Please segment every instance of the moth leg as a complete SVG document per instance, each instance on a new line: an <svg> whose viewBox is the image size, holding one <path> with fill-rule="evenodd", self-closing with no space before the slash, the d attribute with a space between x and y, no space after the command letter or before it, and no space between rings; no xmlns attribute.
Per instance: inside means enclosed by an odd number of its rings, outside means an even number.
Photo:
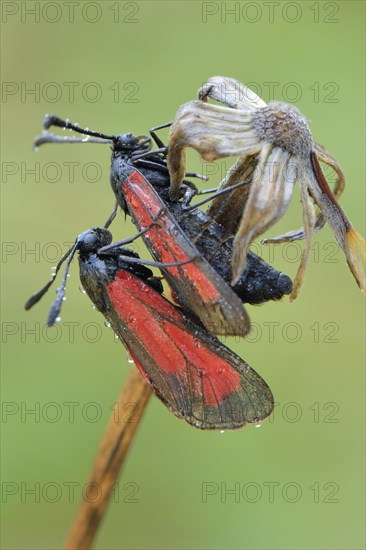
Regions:
<svg viewBox="0 0 366 550"><path fill-rule="evenodd" d="M159 219L162 214L166 211L166 207L162 207L149 225L142 229L133 236L110 244L100 248L97 253L105 253L111 249L113 249L119 246L124 246L134 241L139 237L150 231L151 228L157 225L161 225L162 223Z"/></svg>
<svg viewBox="0 0 366 550"><path fill-rule="evenodd" d="M161 129L163 129L171 126L173 122L174 121L169 121L171 122L165 123L165 124L153 127L149 132L151 136L158 148L166 148L166 147L162 140L157 136L156 132Z"/></svg>
<svg viewBox="0 0 366 550"><path fill-rule="evenodd" d="M111 213L105 223L103 227L106 229L109 228L109 227L115 218L117 214L118 208L118 201L116 201L115 204L113 211Z"/></svg>
<svg viewBox="0 0 366 550"><path fill-rule="evenodd" d="M185 177L191 177L199 179L204 181L208 181L208 177L198 173L194 172L186 172L185 175Z"/></svg>
<svg viewBox="0 0 366 550"><path fill-rule="evenodd" d="M184 183L182 187L183 189L183 198L182 196L183 209L187 207L191 204L192 199L197 195L199 194L199 190L197 188L194 184L188 185L184 185Z"/></svg>
<svg viewBox="0 0 366 550"><path fill-rule="evenodd" d="M223 194L232 190L231 188L226 190L222 193L219 191L219 187L212 188L204 190L199 190L193 183L189 182L184 182L181 187L183 190L182 209L191 211L209 202L215 198L218 194ZM207 195L209 194L213 194L213 196L203 200L196 204L191 205L191 200L196 196Z"/></svg>
<svg viewBox="0 0 366 550"><path fill-rule="evenodd" d="M163 146L158 149L146 151L142 153L141 154L138 150L136 153L132 153L131 156L132 161L135 162L141 159L151 156L159 154L162 154L164 157L167 153L167 147L163 145Z"/></svg>

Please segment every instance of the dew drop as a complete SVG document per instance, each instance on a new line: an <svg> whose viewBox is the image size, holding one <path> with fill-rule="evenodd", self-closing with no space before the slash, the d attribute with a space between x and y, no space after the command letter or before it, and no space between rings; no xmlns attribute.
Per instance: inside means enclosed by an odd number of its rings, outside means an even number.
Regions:
<svg viewBox="0 0 366 550"><path fill-rule="evenodd" d="M260 428L262 425L263 424L259 423L255 425L256 428Z"/></svg>
<svg viewBox="0 0 366 550"><path fill-rule="evenodd" d="M66 299L66 296L63 296L62 301L66 301L67 297Z"/></svg>
<svg viewBox="0 0 366 550"><path fill-rule="evenodd" d="M55 322L59 323L61 321L61 317L59 315L57 318L56 316Z"/></svg>
<svg viewBox="0 0 366 550"><path fill-rule="evenodd" d="M51 268L51 273L52 277L55 277L56 275L56 268L57 267L53 266Z"/></svg>
<svg viewBox="0 0 366 550"><path fill-rule="evenodd" d="M127 350L126 354L127 362L130 364L134 364L134 361L130 353Z"/></svg>
<svg viewBox="0 0 366 550"><path fill-rule="evenodd" d="M224 430L219 430L221 431L218 433L223 434L226 432Z"/></svg>
<svg viewBox="0 0 366 550"><path fill-rule="evenodd" d="M91 308L95 310L96 308L96 307L92 302L91 307Z"/></svg>
<svg viewBox="0 0 366 550"><path fill-rule="evenodd" d="M105 327L109 329L111 328L111 324L106 320L104 322Z"/></svg>
<svg viewBox="0 0 366 550"><path fill-rule="evenodd" d="M79 287L79 291L84 295L86 295L86 291L80 283Z"/></svg>

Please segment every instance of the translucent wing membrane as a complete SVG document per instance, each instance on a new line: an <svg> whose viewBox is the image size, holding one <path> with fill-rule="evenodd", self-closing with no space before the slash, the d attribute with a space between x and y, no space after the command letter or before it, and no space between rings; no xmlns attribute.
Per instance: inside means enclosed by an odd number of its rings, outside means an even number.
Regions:
<svg viewBox="0 0 366 550"><path fill-rule="evenodd" d="M99 288L106 306L103 313L129 350L137 365L157 395L173 413L196 427L204 429L231 429L243 427L247 423L257 422L267 417L273 409L273 397L266 383L251 367L185 314L132 275L124 271L118 271L114 279L107 286ZM93 299L93 292L88 292L88 278L83 279L83 265L81 265L81 279L84 287Z"/></svg>

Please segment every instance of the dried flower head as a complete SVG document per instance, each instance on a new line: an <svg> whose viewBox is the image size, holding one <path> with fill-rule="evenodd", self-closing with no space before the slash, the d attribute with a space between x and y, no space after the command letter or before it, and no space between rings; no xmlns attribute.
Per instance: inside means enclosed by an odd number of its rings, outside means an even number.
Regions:
<svg viewBox="0 0 366 550"><path fill-rule="evenodd" d="M294 283L291 298L295 298L301 285L308 258L312 233L319 230L327 220L346 256L349 267L362 291L366 291L364 264L366 257L365 241L353 227L337 201L344 188L344 176L336 160L314 141L307 121L295 107L284 103L272 102L267 105L262 99L238 81L223 77L213 77L199 91L199 100L190 102L180 107L170 131L168 161L171 179L171 194L175 197L185 174L185 147L194 147L204 160L210 161L229 156L240 156L238 160L228 173L220 188L229 187L243 180L247 185L213 201L208 213L235 235L233 260L233 285L237 282L245 266L247 252L252 241L279 220L288 208L296 180L300 186L304 228L262 242L282 242L306 238L306 244ZM336 172L337 180L333 194L321 170L319 160L329 165ZM207 97L220 102L225 106L207 103ZM315 213L313 200L319 208L319 212Z"/></svg>

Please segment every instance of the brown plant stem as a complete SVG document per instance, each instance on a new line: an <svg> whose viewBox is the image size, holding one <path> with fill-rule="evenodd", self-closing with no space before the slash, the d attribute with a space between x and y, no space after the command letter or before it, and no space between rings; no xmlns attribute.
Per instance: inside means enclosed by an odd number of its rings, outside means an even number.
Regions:
<svg viewBox="0 0 366 550"><path fill-rule="evenodd" d="M131 369L113 410L100 444L91 474L89 478L90 487L96 487L98 492L98 498L94 499L83 497L69 535L64 546L65 550L89 550L92 544L100 523L103 517L115 484L119 476L122 466L130 447L152 392L150 387L134 365Z"/></svg>

